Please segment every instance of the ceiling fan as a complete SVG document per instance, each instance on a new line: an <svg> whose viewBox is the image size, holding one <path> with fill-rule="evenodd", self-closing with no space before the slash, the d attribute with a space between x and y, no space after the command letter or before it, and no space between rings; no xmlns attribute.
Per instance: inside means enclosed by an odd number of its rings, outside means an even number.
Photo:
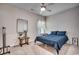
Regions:
<svg viewBox="0 0 79 59"><path fill-rule="evenodd" d="M55 3L41 3L41 7L40 5L41 9L40 7L41 12L46 11L50 12L53 11L47 8L47 7L54 4Z"/></svg>
<svg viewBox="0 0 79 59"><path fill-rule="evenodd" d="M54 5L54 3L40 3L40 8L39 6L40 12L48 11L46 12L52 12L52 10L47 7ZM35 9L31 8L32 11L37 11Z"/></svg>

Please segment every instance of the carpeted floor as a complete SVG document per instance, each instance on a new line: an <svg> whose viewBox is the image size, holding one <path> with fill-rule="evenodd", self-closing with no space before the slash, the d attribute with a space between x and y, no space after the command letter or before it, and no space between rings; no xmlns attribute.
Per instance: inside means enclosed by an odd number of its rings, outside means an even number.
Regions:
<svg viewBox="0 0 79 59"><path fill-rule="evenodd" d="M79 47L77 46L75 46L70 44L67 44L63 45L63 46L60 51L59 54L62 55L79 55ZM56 51L53 47L43 44L38 44L40 47L54 54L55 55L56 55Z"/></svg>
<svg viewBox="0 0 79 59"><path fill-rule="evenodd" d="M56 51L53 47L46 45L45 45L41 43L34 44L33 42L31 43L29 44L31 45L24 45L23 47L17 46L19 47L11 47L10 49L11 53L7 55L56 55ZM65 44L62 48L59 53L61 54L59 55L79 55L79 47L67 44Z"/></svg>

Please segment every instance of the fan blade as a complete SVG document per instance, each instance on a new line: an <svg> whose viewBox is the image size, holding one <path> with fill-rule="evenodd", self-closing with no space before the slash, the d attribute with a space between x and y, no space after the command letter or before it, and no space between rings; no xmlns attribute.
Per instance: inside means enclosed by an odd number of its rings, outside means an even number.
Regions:
<svg viewBox="0 0 79 59"><path fill-rule="evenodd" d="M52 10L48 10L46 11L52 12Z"/></svg>
<svg viewBox="0 0 79 59"><path fill-rule="evenodd" d="M53 5L55 4L53 3L48 3L48 6Z"/></svg>

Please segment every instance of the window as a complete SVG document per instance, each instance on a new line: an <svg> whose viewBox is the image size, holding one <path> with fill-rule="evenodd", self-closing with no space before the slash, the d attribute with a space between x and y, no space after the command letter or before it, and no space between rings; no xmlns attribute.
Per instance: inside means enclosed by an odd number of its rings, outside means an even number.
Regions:
<svg viewBox="0 0 79 59"><path fill-rule="evenodd" d="M41 34L45 33L45 20L38 20L38 34Z"/></svg>

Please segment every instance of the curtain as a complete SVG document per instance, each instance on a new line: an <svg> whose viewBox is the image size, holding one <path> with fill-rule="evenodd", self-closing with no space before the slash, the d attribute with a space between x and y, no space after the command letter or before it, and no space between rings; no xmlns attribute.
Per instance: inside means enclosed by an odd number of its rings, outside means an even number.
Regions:
<svg viewBox="0 0 79 59"><path fill-rule="evenodd" d="M41 19L37 21L39 22L37 23L38 27L38 34L42 34L45 33L46 27L46 22L43 18L43 20Z"/></svg>

